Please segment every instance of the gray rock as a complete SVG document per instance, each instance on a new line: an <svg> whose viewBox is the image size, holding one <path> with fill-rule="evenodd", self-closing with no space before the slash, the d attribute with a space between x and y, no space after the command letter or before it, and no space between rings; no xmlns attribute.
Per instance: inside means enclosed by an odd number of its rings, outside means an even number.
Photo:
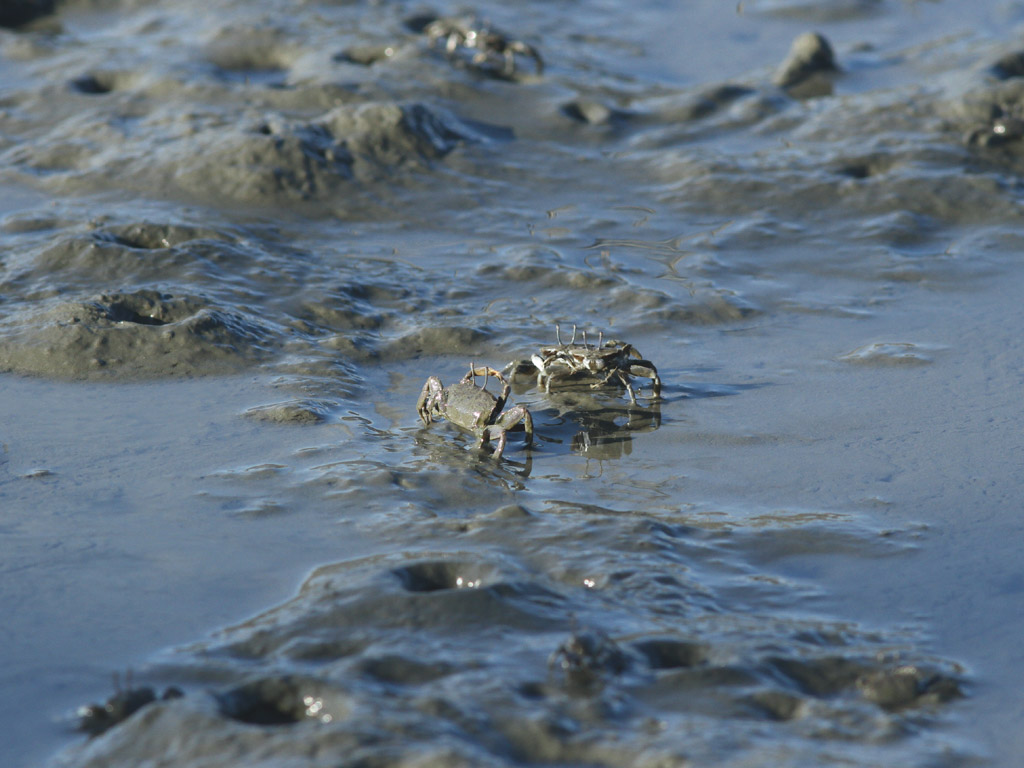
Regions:
<svg viewBox="0 0 1024 768"><path fill-rule="evenodd" d="M830 84L825 76L838 71L832 47L824 36L817 33L804 33L796 38L791 47L789 54L777 71L774 80L775 84L786 89L806 88L817 80L817 86L827 85L826 93L831 91ZM822 95L816 92L796 95Z"/></svg>

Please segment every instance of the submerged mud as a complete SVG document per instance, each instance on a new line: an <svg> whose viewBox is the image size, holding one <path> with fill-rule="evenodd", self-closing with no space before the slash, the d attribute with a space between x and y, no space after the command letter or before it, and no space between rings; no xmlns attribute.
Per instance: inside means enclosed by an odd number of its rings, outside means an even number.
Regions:
<svg viewBox="0 0 1024 768"><path fill-rule="evenodd" d="M930 545L881 490L870 450L824 479L804 470L810 452L853 420L838 402L826 426L808 427L806 383L818 376L881 378L939 368L955 352L898 315L972 292L1021 246L1020 162L1024 139L1020 54L985 38L970 45L938 34L921 45L840 43L804 29L809 21L868 24L877 3L747 3L754 22L795 18L787 43L738 76L700 70L685 84L658 71L639 23L668 10L646 4L634 30L620 9L525 3L528 13L487 3L467 17L402 2L379 5L261 0L257 22L250 3L69 2L30 4L0 32L0 57L13 74L0 81L0 184L43 202L5 207L0 224L0 372L82 383L245 375L261 387L260 398L230 414L246 430L306 441L302 448L189 469L178 499L201 536L210 519L233 516L244 526L279 517L320 532L343 520L380 547L317 567L293 598L251 619L153 657L143 674L186 694L148 703L53 757L58 766L126 766L170 759L177 765L669 765L967 765L985 750L956 732L958 708L975 693L971 663L931 650L927 616L906 624L845 618L822 608L821 562L890 563ZM616 383L572 380L545 391L531 374L512 376L508 402L534 414L534 446L512 430L502 462L445 419L422 427L413 407L428 375L453 384L472 363L500 368L529 357L573 326L627 341L657 368L664 390L633 404ZM773 409L762 424L730 424L728 402L771 391ZM470 44L482 29L495 35L489 56ZM756 474L778 460L780 477Z"/></svg>

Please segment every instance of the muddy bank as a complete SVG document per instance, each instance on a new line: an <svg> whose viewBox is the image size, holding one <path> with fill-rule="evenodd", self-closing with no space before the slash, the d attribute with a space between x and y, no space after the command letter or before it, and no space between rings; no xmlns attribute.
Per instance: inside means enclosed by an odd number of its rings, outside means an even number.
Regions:
<svg viewBox="0 0 1024 768"><path fill-rule="evenodd" d="M922 263L878 266L876 253L896 262L943 227L1019 219L1019 204L1004 194L999 174L1016 166L1018 79L1014 55L992 48L964 65L965 76L896 93L867 91L827 100L827 92L796 92L808 80L827 78L830 93L863 69L892 62L892 52L847 46L837 52L822 34L801 34L777 70L686 88L624 86L608 76L592 79L586 67L504 81L445 51L408 10L398 6L354 21L351 39L391 41L382 60L338 55L346 40L328 42L321 24L304 16L263 26L238 25L230 8L198 39L199 65L184 66L194 49L182 38L155 55L149 46L164 26L143 24L127 12L119 23L136 34L113 57L84 44L74 50L81 73L69 79L60 46L91 39L74 14L58 15L64 38L50 30L10 32L3 42L9 57L34 63L34 84L9 92L0 174L64 196L126 189L144 196L180 198L236 212L239 203L353 220L409 216L406 229L420 225L417 199L432 198L460 222L465 199L477 199L466 219L504 234L486 250L457 241L454 248L413 249L390 266L394 279L381 281L382 260L362 279L372 251L405 248L404 239L373 233L373 247L336 245L328 255L290 247L292 233L203 224L201 215L137 221L123 214L89 222L40 214L10 218L4 225L20 248L0 283L9 307L3 365L10 371L76 378L111 369L119 375L216 374L274 360L295 377L323 378L325 358L339 352L353 362L397 360L439 353L513 356L516 343L488 344L499 327L535 341L552 319L520 330L522 316L565 317L565 304L629 328L669 328L748 321L772 310L779 298L746 267L715 261L714 252L751 244L822 246L787 223L794 211L857 244L840 252L847 271L866 270L887 281L899 270L918 280L936 267ZM569 180L575 163L602 144L625 152L620 172L659 180L651 202L712 220L705 233L651 239L610 236L600 221L586 223L581 235L594 237L582 265L569 258L551 226L552 247L515 243L502 206L536 185ZM667 269L639 280L614 260L630 251ZM103 299L150 306L156 294L183 297L176 305L119 315ZM468 320L459 304L467 298L500 308ZM433 306L426 330L408 326L400 316ZM535 40L537 46L557 49L566 32ZM694 151L693 146L721 135L715 152ZM424 334L452 338L452 343L424 344ZM447 288L439 277L448 268L458 276ZM192 350L167 340L196 338ZM468 329L471 341L456 341L456 328Z"/></svg>
<svg viewBox="0 0 1024 768"><path fill-rule="evenodd" d="M86 378L105 369L118 376L156 376L209 374L234 372L247 362L265 356L264 343L269 334L256 320L216 310L193 297L181 297L153 292L140 291L135 293L103 295L81 302L58 303L50 309L7 316L0 351L0 368L6 371L71 378Z"/></svg>
<svg viewBox="0 0 1024 768"><path fill-rule="evenodd" d="M565 506L540 513L513 505L476 518L456 536L452 551L360 559L320 568L292 601L185 650L156 675L189 683L186 697L151 703L123 723L58 760L57 765L129 765L145 754L175 753L175 760L214 766L234 764L241 752L250 760L330 765L339 757L396 765L421 764L425 754L448 763L502 765L541 761L558 764L653 765L676 760L712 760L721 765L741 765L768 751L787 766L840 753L853 764L876 765L880 759L957 765L963 755L929 728L963 692L963 670L942 660L921 656L899 636L865 632L844 623L772 612L793 600L800 588L746 565L760 538L771 537L781 552L815 539L820 550L851 547L880 558L897 555L900 536L851 538L839 524L824 522L794 530L768 520L755 533L743 527L707 527L692 520L623 519L612 511ZM546 542L571 540L557 563ZM501 541L531 542L512 550Z"/></svg>

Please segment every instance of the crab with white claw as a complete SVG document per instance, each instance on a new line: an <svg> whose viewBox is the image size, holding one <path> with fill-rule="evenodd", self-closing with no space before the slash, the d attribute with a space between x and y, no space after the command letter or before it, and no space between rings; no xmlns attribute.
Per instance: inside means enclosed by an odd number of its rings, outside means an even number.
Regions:
<svg viewBox="0 0 1024 768"><path fill-rule="evenodd" d="M582 343L576 343L577 330L574 324L572 338L567 344L561 340L559 326L556 325L556 346L542 348L539 353L532 356L531 361L537 372L537 385L549 393L551 381L578 376L600 377L599 381L592 384L592 388L598 388L613 380L624 386L632 403L637 404L637 398L629 377L642 377L651 379L652 399L660 399L661 381L655 365L647 360L630 344L616 340L605 340L601 332L596 345L588 343L586 333L582 332Z"/></svg>
<svg viewBox="0 0 1024 768"><path fill-rule="evenodd" d="M443 39L446 54L453 58L461 47L473 52L469 62L475 67L508 78L516 74L517 68L516 55L532 59L538 76L543 73L544 63L539 53L533 46L518 40L511 40L501 33L485 26L474 27L475 19L439 18L426 25L423 30L433 46Z"/></svg>
<svg viewBox="0 0 1024 768"><path fill-rule="evenodd" d="M524 427L526 446L532 445L533 425L531 414L523 405L517 405L502 413L511 389L509 384L499 371L489 367L478 367L471 365L468 373L457 383L447 387L435 376L429 377L424 385L417 403L417 412L425 424L430 424L438 415L477 436L481 447L493 438L497 438L497 446L492 457L500 460L506 444L506 433L521 422ZM487 379L492 376L503 385L501 394L497 397L486 389ZM476 376L484 376L484 386L477 386Z"/></svg>

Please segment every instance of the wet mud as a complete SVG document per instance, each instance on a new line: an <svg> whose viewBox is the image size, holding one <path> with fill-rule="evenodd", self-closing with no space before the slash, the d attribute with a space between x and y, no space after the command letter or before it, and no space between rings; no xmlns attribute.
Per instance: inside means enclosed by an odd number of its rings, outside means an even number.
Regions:
<svg viewBox="0 0 1024 768"><path fill-rule="evenodd" d="M418 764L426 756L456 764L535 762L654 765L689 759L739 766L770 750L786 765L849 754L855 742L859 761L940 759L956 748L935 732L945 707L964 695L965 670L947 661L922 655L898 635L868 632L840 622L793 618L765 608L791 602L795 585L772 581L769 571L750 568L744 550L758 547L754 537L685 520L625 519L609 510L563 506L554 509L498 508L449 540L452 551L369 558L326 566L313 573L293 600L181 652L160 673L191 684L194 693L182 699L154 703L82 750L73 765L121 765L136 760L140 741L152 754L173 752L179 761L230 765L240 752L268 760L331 764L342 749L350 761L385 759L396 765ZM871 537L843 542L879 557L896 556L902 543ZM555 561L551 544L573 540L574 546ZM786 538L786 531L767 525L759 535ZM825 527L817 533L842 541L848 534ZM512 539L526 543L517 550L501 544Z"/></svg>
<svg viewBox="0 0 1024 768"><path fill-rule="evenodd" d="M993 283L1019 281L1024 95L1022 53L992 31L949 32L957 3L934 4L942 22L913 22L889 3L747 2L723 19L710 3L682 12L643 2L637 11L531 2L515 9L484 3L472 13L410 4L68 1L11 3L0 18L0 187L12 193L0 212L0 373L57 399L98 386L209 386L245 380L251 394L205 424L176 424L155 405L124 405L124 422L171 435L184 460L155 451L108 501L82 512L103 550L130 516L136 549L148 523L185 513L198 538L231 542L239 526L274 550L283 529L326 540L359 531L358 553L288 555L309 574L296 594L246 620L215 623L190 641L157 642L135 659L137 687L111 692L97 681L76 721L90 736L26 736L11 759L45 755L53 766L185 765L752 765L972 766L992 756L967 708L981 699L977 659L943 642L938 603L906 606L882 580L948 543L951 513L930 490L950 475L927 475L928 449L904 444L923 430L952 440L943 424L926 421L957 393L1004 392L1008 387L963 383L954 362L970 348L992 351L971 372L1002 383L1015 349L979 319L960 343L961 317L979 317ZM473 364L507 371L509 403L532 413L532 445L513 427L502 457L448 417L421 425L414 404L430 375L452 384ZM10 520L11 531L36 530L26 511L70 498L68 489L110 457L33 464L32 444L51 432L25 427L4 438L3 483L24 511ZM538 383L534 362L572 326L635 346L619 378L595 369ZM680 61L653 32L679 20L705 19L747 69ZM236 576L260 566L241 552L198 558ZM104 571L102 562L76 576L85 588ZM94 664L113 672L133 661L101 657ZM845 590L860 579L873 585L855 600ZM920 405L926 426L901 422ZM135 565L144 575L158 557L147 553Z"/></svg>

